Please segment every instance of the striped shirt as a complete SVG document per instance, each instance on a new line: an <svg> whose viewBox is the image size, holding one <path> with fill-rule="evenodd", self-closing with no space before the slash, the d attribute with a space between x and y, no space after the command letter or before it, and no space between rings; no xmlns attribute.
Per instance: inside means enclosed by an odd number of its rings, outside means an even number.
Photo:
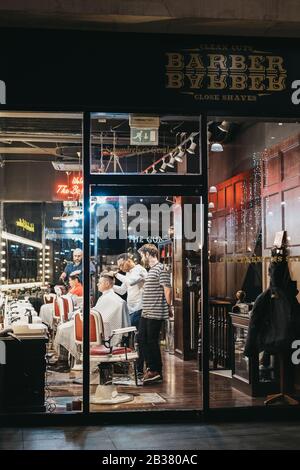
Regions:
<svg viewBox="0 0 300 470"><path fill-rule="evenodd" d="M165 269L162 263L158 263L152 267L151 267L146 278L144 286L143 299L143 306L142 317L152 319L163 320L168 319L169 313L168 305L165 297L164 290L164 286L171 288L170 275Z"/></svg>

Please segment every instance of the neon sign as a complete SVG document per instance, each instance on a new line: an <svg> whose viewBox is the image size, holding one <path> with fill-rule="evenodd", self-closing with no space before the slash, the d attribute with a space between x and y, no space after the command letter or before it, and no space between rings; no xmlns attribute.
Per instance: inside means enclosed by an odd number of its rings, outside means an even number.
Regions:
<svg viewBox="0 0 300 470"><path fill-rule="evenodd" d="M61 199L81 199L83 191L83 178L80 174L79 176L73 176L69 183L57 184L56 188L55 189L55 194Z"/></svg>
<svg viewBox="0 0 300 470"><path fill-rule="evenodd" d="M35 231L34 223L31 223L22 218L19 218L16 222L16 226L22 228L24 230L34 233Z"/></svg>

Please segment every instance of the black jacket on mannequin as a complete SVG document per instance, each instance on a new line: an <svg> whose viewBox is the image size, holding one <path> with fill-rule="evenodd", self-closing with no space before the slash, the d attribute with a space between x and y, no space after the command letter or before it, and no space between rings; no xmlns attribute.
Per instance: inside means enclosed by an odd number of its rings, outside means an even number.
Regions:
<svg viewBox="0 0 300 470"><path fill-rule="evenodd" d="M257 354L263 351L273 354L290 350L292 341L299 336L300 312L300 306L296 297L298 293L295 282L291 280L286 257L280 262L271 262L269 267L270 285L263 293L258 296L253 306L244 353L249 357Z"/></svg>

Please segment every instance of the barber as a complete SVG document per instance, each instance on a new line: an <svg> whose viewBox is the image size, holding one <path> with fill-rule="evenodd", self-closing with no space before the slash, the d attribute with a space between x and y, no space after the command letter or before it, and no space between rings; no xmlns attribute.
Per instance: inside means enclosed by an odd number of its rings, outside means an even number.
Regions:
<svg viewBox="0 0 300 470"><path fill-rule="evenodd" d="M73 260L72 262L68 262L63 273L61 274L60 279L68 283L71 272L74 276L74 274L78 275L80 281L82 284L83 270L83 263L82 265L83 254L82 250L80 248L76 248L73 252Z"/></svg>

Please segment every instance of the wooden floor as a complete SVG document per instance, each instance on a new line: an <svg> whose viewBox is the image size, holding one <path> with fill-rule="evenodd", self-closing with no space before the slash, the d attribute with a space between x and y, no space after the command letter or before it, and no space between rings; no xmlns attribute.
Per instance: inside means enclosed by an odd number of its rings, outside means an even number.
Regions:
<svg viewBox="0 0 300 470"><path fill-rule="evenodd" d="M91 405L91 411L105 411L161 409L167 410L172 409L202 409L202 375L197 369L197 361L184 361L174 356L164 352L163 356L164 366L164 383L138 387L117 386L118 392L129 393L133 395L133 401L127 403L115 405ZM263 405L264 398L252 398L231 387L231 379L214 373L210 373L210 407L215 408L243 407ZM56 404L55 412L64 412L66 408L66 403L82 396L82 385L73 383L73 379L80 378L81 373L69 374L54 373L48 374L48 381L47 394L49 394L48 403L52 401ZM90 394L94 394L97 385L91 385Z"/></svg>

